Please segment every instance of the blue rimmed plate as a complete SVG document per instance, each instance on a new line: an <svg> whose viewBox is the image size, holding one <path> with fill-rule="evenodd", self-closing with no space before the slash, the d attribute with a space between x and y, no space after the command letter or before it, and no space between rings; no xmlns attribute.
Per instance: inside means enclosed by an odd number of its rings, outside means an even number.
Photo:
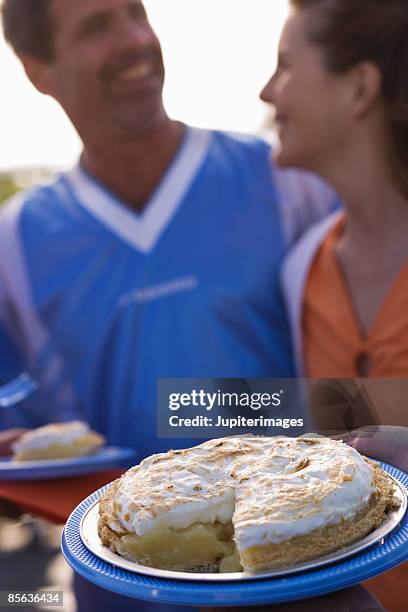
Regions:
<svg viewBox="0 0 408 612"><path fill-rule="evenodd" d="M88 456L67 459L26 461L20 462L13 461L9 458L0 458L0 481L41 480L46 479L70 477L94 473L117 467L122 467L126 468L133 464L136 452L132 449L119 447L105 447L96 453Z"/></svg>
<svg viewBox="0 0 408 612"><path fill-rule="evenodd" d="M319 560L307 571L298 567L295 573L272 577L258 576L238 576L233 579L199 580L195 574L189 579L179 575L163 578L161 570L153 570L153 575L118 567L111 561L107 561L91 552L81 539L81 529L86 523L87 517L92 525L92 512L106 486L85 499L71 515L65 527L62 539L62 549L65 557L75 571L98 586L133 598L175 605L225 606L262 605L270 603L280 603L317 596L353 585L373 577L408 559L408 521L407 512L399 517L399 522L387 536L381 535L365 551L355 552L346 559L328 561L329 565L317 567ZM396 480L405 500L408 487L408 475L387 464L380 465Z"/></svg>

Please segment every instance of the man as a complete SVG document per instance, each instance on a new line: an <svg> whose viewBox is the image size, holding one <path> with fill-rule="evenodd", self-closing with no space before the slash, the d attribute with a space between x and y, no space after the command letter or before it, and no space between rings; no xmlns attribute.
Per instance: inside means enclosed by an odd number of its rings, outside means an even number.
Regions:
<svg viewBox="0 0 408 612"><path fill-rule="evenodd" d="M110 443L136 446L142 456L169 445L155 438L155 387L157 377L291 377L293 369L288 327L278 288L278 266L289 243L310 222L333 204L332 193L310 177L271 170L268 146L260 140L189 128L168 118L161 102L164 73L160 44L148 23L142 2L130 0L4 0L3 13L5 35L14 48L36 88L60 101L85 144L80 164L53 183L19 196L6 207L0 222L0 321L4 338L0 350L0 368L28 369L41 384L36 403L30 402L15 415L3 415L4 425L38 425L45 421L81 416L106 435Z"/></svg>
<svg viewBox="0 0 408 612"><path fill-rule="evenodd" d="M278 271L283 254L300 232L336 204L332 193L314 178L271 168L269 146L261 140L190 128L168 118L161 101L164 72L160 46L139 0L3 0L4 32L37 89L59 101L80 135L84 146L80 164L48 185L24 193L6 205L0 221L0 381L27 369L41 384L35 398L0 416L1 427L34 426L51 421L82 417L107 437L109 443L134 446L141 457L173 446L175 441L157 440L155 429L156 379L178 377L291 377L294 373L288 325L279 290Z"/></svg>

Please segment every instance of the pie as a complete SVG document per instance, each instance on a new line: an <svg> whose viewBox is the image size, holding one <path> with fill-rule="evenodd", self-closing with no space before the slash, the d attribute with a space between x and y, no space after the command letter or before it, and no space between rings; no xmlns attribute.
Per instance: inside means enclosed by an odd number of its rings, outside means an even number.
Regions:
<svg viewBox="0 0 408 612"><path fill-rule="evenodd" d="M105 441L103 436L93 431L91 431L87 423L80 421L65 422L67 423L50 424L24 433L13 445L13 450L14 454L12 459L16 461L45 460L79 457L91 454L104 445Z"/></svg>
<svg viewBox="0 0 408 612"><path fill-rule="evenodd" d="M148 566L176 571L209 572L259 571L284 568L325 555L362 538L384 521L387 510L395 505L393 482L379 466L342 442L313 436L300 438L239 436L208 441L196 447L151 456L129 470L106 491L100 500L98 530L103 545L129 560Z"/></svg>

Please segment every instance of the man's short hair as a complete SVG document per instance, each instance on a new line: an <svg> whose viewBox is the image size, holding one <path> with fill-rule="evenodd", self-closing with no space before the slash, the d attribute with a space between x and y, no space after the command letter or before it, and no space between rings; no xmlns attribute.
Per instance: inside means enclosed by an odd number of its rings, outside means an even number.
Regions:
<svg viewBox="0 0 408 612"><path fill-rule="evenodd" d="M52 61L54 54L53 39L54 31L53 24L50 13L50 4L51 0L4 0L1 9L4 34L6 39L13 48L17 55L26 54L37 58L46 62Z"/></svg>

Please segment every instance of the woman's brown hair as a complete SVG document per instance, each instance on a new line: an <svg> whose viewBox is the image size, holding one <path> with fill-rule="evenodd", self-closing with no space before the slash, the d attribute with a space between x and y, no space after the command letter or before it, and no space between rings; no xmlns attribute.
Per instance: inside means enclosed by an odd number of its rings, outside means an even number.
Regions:
<svg viewBox="0 0 408 612"><path fill-rule="evenodd" d="M396 178L404 194L408 196L408 0L289 0L293 6L300 9L313 10L313 24L310 29L309 38L311 42L320 46L324 52L326 67L333 72L340 73L347 71L360 62L369 61L377 66L382 76L382 93L394 151L393 167Z"/></svg>

